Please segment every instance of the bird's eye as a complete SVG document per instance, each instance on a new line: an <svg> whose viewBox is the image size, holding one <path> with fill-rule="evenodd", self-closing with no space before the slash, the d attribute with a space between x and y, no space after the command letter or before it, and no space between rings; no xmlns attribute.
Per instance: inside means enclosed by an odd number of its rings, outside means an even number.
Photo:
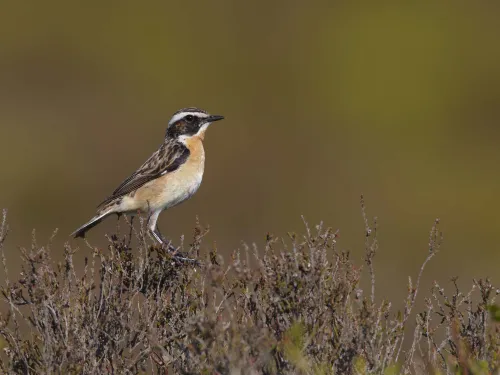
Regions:
<svg viewBox="0 0 500 375"><path fill-rule="evenodd" d="M194 116L192 115L187 115L185 118L186 121L188 122L192 122L194 120Z"/></svg>

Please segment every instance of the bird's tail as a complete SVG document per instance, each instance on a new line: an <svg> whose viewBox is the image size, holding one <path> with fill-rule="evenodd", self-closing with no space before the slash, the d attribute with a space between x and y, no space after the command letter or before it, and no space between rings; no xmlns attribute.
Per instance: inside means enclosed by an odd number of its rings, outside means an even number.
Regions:
<svg viewBox="0 0 500 375"><path fill-rule="evenodd" d="M110 210L108 210L104 212L100 212L90 220L75 231L70 235L75 237L73 238L77 238L79 237L84 238L87 231L89 230L98 224L107 216L112 213Z"/></svg>

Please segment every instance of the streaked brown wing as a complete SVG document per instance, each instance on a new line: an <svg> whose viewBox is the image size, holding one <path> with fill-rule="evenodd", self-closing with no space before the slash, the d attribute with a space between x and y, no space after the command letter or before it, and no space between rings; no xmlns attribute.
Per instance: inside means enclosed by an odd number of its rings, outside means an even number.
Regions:
<svg viewBox="0 0 500 375"><path fill-rule="evenodd" d="M175 171L186 161L190 153L189 149L182 144L174 141L170 142L166 142L132 175L122 182L116 190L97 207L100 207L108 203L117 198L127 194L139 188L148 182L168 173Z"/></svg>

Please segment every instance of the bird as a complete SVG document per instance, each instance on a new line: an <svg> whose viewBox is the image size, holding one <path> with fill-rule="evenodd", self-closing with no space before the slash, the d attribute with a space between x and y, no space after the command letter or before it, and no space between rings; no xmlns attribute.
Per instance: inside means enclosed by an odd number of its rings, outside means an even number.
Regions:
<svg viewBox="0 0 500 375"><path fill-rule="evenodd" d="M98 205L96 215L72 233L75 238L84 238L87 231L94 227L111 214L134 214L138 212L147 214L147 227L153 238L162 245L166 243L157 226L157 221L160 213L164 210L177 205L193 196L200 186L204 172L205 154L203 143L206 132L211 123L225 119L220 115L211 115L207 111L194 107L187 107L175 112L168 123L163 143L139 168L116 188L113 193Z"/></svg>

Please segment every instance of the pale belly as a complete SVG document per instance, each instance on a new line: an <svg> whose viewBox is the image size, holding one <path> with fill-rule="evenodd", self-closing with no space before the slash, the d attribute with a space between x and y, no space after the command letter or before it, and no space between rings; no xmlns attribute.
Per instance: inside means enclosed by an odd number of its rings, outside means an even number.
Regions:
<svg viewBox="0 0 500 375"><path fill-rule="evenodd" d="M203 171L193 174L187 175L182 173L182 169L171 173L167 176L163 176L154 181L149 182L140 188L135 193L124 197L121 203L123 211L135 211L139 210L145 212L151 212L164 210L174 206L188 199L197 192L202 180Z"/></svg>
<svg viewBox="0 0 500 375"><path fill-rule="evenodd" d="M194 175L176 178L168 178L156 199L153 200L153 210L161 210L170 208L192 197L198 190L201 184L203 175L203 171Z"/></svg>

